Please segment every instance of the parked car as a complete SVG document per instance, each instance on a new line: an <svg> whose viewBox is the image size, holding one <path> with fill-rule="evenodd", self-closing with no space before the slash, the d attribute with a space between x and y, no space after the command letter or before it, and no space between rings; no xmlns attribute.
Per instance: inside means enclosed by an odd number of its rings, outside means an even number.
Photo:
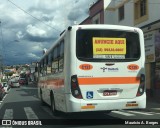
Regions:
<svg viewBox="0 0 160 128"><path fill-rule="evenodd" d="M24 78L19 78L19 84L22 85L27 84L26 79Z"/></svg>
<svg viewBox="0 0 160 128"><path fill-rule="evenodd" d="M20 85L18 81L11 81L10 87L12 88L16 87L20 87Z"/></svg>
<svg viewBox="0 0 160 128"><path fill-rule="evenodd" d="M12 79L8 80L8 84L11 88L11 85Z"/></svg>
<svg viewBox="0 0 160 128"><path fill-rule="evenodd" d="M5 93L9 93L8 92L10 88L10 86L6 83L8 82L3 82L2 85L4 89Z"/></svg>
<svg viewBox="0 0 160 128"><path fill-rule="evenodd" d="M0 100L2 100L5 94L5 91L1 83L0 84Z"/></svg>

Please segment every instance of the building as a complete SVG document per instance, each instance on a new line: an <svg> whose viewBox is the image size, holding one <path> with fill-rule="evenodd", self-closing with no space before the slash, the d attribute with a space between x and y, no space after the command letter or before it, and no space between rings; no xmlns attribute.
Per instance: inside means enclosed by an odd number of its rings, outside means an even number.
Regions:
<svg viewBox="0 0 160 128"><path fill-rule="evenodd" d="M120 25L133 26L138 27L142 29L144 33L145 42L146 66L146 80L147 94L148 96L160 98L160 17L159 13L160 7L160 0L109 0L98 0L97 2L92 5L89 9L89 17L82 22L80 23L83 24L109 24Z"/></svg>
<svg viewBox="0 0 160 128"><path fill-rule="evenodd" d="M31 81L37 83L38 79L38 72L37 68L38 66L38 62L32 62L30 66L30 77Z"/></svg>
<svg viewBox="0 0 160 128"><path fill-rule="evenodd" d="M85 20L80 23L81 24L104 24L104 17L105 9L111 1L112 0L97 0L97 2L96 3L92 3L90 6L89 11L89 15Z"/></svg>

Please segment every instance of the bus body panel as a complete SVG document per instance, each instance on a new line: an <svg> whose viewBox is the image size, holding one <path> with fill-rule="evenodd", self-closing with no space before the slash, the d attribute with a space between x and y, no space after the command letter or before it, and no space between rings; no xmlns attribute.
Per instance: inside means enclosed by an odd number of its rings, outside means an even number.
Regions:
<svg viewBox="0 0 160 128"><path fill-rule="evenodd" d="M67 111L65 112L76 112L93 111L102 111L113 110L130 109L142 109L146 108L146 101L143 99L146 99L146 94L144 93L141 97L137 97L132 99L127 99L111 100L90 100L76 99L72 96L68 94L67 96L66 94L66 100L68 101L67 104Z"/></svg>
<svg viewBox="0 0 160 128"><path fill-rule="evenodd" d="M45 101L50 105L50 93L53 92L55 99L56 109L60 111L67 112L93 111L106 110L126 109L145 108L146 106L146 95L145 91L141 96L136 96L140 83L141 74L145 74L145 66L144 68L145 63L144 44L143 34L141 30L136 28L120 26L104 25L77 25L66 31L64 39L65 40L64 53L64 66L63 75L51 75L50 79L47 75L45 80L43 76L42 82L39 82L39 94L40 92L40 88L43 92L43 97ZM139 59L134 61L118 62L98 62L86 61L78 59L76 51L77 31L82 28L83 30L88 29L93 30L91 29L102 30L111 30L115 31L119 30L135 32L136 30L139 35L141 55ZM82 99L78 99L73 96L71 90L71 78L73 75L77 76L78 85L82 94ZM63 87L58 86L57 89L54 84L53 80L56 78L64 81ZM46 79L52 81L47 84Z"/></svg>
<svg viewBox="0 0 160 128"><path fill-rule="evenodd" d="M114 65L105 66L109 63L107 62L90 62L82 61L78 60L76 56L75 57L76 52L77 51L73 50L71 54L71 59L76 61L71 61L71 69L72 75L77 75L80 89L81 89L82 93L83 99L87 99L87 92L93 92L94 96L92 99L111 99L130 98L135 98L140 82L140 76L141 74L145 74L144 63L142 63L144 60L144 55L143 50L145 49L142 49L141 56L138 61L124 62L109 62ZM109 96L103 96L103 92L108 90L112 90L116 92L117 90L117 95ZM73 37L70 46L72 47L71 49L75 49L76 47L75 43L76 41L76 35L72 35ZM138 66L138 69L129 69L128 65L129 66L135 65ZM106 28L104 27L100 29L111 29L118 30L119 28L112 27L111 28L107 26ZM131 30L127 28L121 28L120 29L128 31L135 31L134 28ZM72 33L75 34L78 29L79 28L72 28ZM140 37L141 42L142 42L140 47L144 47L144 43L142 39ZM136 29L139 33L142 36L141 30L137 29ZM83 25L81 29L87 29L90 27L83 28ZM110 79L110 82L108 82L108 79ZM83 67L85 69L82 69L82 65ZM76 69L73 68L76 66ZM92 69L86 69L88 68L87 67Z"/></svg>
<svg viewBox="0 0 160 128"><path fill-rule="evenodd" d="M143 73L141 70L141 69L134 71L128 69L127 66L132 64L141 66L141 61L137 61L139 62L133 62L127 63L129 62L123 63L116 63L112 66L106 66L105 63L86 63L93 66L93 69L89 70L83 70L79 68L80 65L87 64L83 62L77 62L77 75L80 88L84 99L87 99L87 92L92 91L94 96L92 99L111 99L130 98L135 98L140 83L139 78L140 80L140 74L144 74ZM115 93L117 93L117 95L107 96L103 96L103 92L108 90L115 90ZM104 67L106 69L103 71Z"/></svg>

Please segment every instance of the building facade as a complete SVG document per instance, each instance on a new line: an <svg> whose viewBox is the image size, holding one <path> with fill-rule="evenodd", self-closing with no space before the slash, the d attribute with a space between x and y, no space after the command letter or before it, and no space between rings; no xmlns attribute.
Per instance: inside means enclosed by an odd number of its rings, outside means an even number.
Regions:
<svg viewBox="0 0 160 128"><path fill-rule="evenodd" d="M80 24L111 24L118 25L133 26L138 27L142 29L144 33L145 43L146 64L146 79L147 95L152 97L156 97L160 99L160 17L159 13L160 7L160 0L119 0L99 0L89 8L89 17Z"/></svg>
<svg viewBox="0 0 160 128"><path fill-rule="evenodd" d="M89 15L85 20L80 23L81 24L104 24L105 19L104 21L105 16L104 18L105 10L106 8L111 1L112 0L97 0L97 2L92 4L91 5L89 9Z"/></svg>

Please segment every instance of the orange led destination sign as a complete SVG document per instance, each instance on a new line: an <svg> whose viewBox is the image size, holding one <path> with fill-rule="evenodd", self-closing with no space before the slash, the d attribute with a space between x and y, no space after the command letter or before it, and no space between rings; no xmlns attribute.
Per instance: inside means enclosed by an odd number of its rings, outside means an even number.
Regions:
<svg viewBox="0 0 160 128"><path fill-rule="evenodd" d="M112 54L117 55L125 55L126 53L126 38L107 38L93 37L92 41L93 45L93 54L96 55L114 55Z"/></svg>

